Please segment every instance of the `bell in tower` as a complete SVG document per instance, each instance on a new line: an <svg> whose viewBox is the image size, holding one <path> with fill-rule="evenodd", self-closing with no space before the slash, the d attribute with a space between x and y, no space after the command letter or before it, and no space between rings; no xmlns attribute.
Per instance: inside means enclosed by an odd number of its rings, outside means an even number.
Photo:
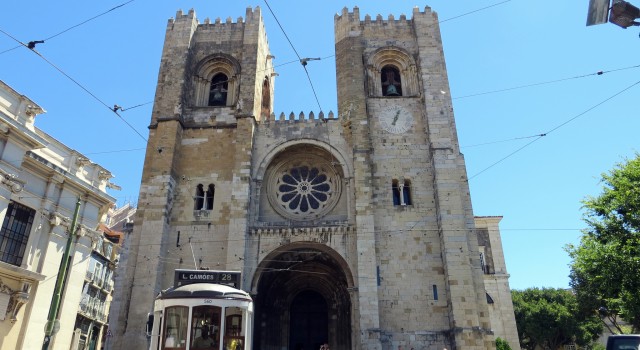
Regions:
<svg viewBox="0 0 640 350"><path fill-rule="evenodd" d="M228 88L228 79L224 74L220 73L213 77L210 88L209 103L210 106L222 106L226 105L227 96Z"/></svg>
<svg viewBox="0 0 640 350"><path fill-rule="evenodd" d="M381 79L382 77L383 96L402 96L401 90L400 75L398 69L391 66L387 66L382 69Z"/></svg>

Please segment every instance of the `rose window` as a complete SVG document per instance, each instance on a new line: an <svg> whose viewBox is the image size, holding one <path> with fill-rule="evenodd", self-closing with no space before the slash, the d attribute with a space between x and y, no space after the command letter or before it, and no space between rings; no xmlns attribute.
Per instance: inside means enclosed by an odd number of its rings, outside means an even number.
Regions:
<svg viewBox="0 0 640 350"><path fill-rule="evenodd" d="M340 177L333 166L325 160L312 154L307 154L303 157L291 157L273 166L267 177L267 187L268 199L273 209L284 217L295 220L306 220L319 218L327 214L334 208L340 197L341 189Z"/></svg>
<svg viewBox="0 0 640 350"><path fill-rule="evenodd" d="M277 180L277 187L276 196L281 206L293 213L303 215L316 213L324 207L332 195L332 183L330 177L316 167L302 166L294 167L281 174Z"/></svg>

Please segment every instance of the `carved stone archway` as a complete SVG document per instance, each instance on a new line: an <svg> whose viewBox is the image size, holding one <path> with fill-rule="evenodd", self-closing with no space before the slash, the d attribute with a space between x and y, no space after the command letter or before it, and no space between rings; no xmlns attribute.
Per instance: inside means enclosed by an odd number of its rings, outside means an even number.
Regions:
<svg viewBox="0 0 640 350"><path fill-rule="evenodd" d="M296 243L281 247L276 253L267 256L260 265L255 279L257 294L254 299L256 307L254 349L268 350L295 349L295 344L290 344L291 339L301 339L305 337L292 337L291 327L292 316L298 322L317 326L318 321L326 320L327 324L315 330L309 330L310 336L299 342L305 345L304 349L318 342L318 334L326 334L326 340L333 349L351 349L351 298L349 294L351 282L350 273L346 271L343 263L323 247L313 243ZM315 301L308 310L300 310L299 306L300 298ZM306 320L304 315L316 315L320 320ZM319 312L327 312L320 316Z"/></svg>

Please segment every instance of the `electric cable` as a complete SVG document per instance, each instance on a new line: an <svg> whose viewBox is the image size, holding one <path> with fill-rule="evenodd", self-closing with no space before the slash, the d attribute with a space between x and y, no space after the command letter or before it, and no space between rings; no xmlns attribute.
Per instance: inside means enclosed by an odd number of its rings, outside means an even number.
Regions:
<svg viewBox="0 0 640 350"><path fill-rule="evenodd" d="M116 109L111 107L108 105L89 90L72 77L66 73L33 48L29 49L42 59L59 72L66 77L105 107L114 113L139 136L147 143L147 139L119 114ZM8 33L1 29L0 28L0 32L1 32L22 45L28 48L28 46L14 37Z"/></svg>
<svg viewBox="0 0 640 350"><path fill-rule="evenodd" d="M112 109L113 111L117 111L119 110L123 112L126 111L140 107L153 103L155 101L149 101L144 103L125 108L115 104Z"/></svg>
<svg viewBox="0 0 640 350"><path fill-rule="evenodd" d="M457 97L452 97L452 99L462 99L496 93L505 92L520 89L538 86L556 83L571 80L594 76L600 76L609 73L616 72L624 70L632 69L640 67L640 65L631 66L604 71L601 70L597 72L570 77L553 80L522 85L500 89L470 94Z"/></svg>
<svg viewBox="0 0 640 350"><path fill-rule="evenodd" d="M544 136L546 136L571 122L603 104L607 102L637 85L640 84L640 80L632 84L617 92L609 97L598 103L588 108L584 111L569 119L546 132L541 134L538 137L500 159L482 170L474 175L467 179L470 180L485 172L495 166L539 140Z"/></svg>
<svg viewBox="0 0 640 350"><path fill-rule="evenodd" d="M467 146L462 146L459 148L469 148L488 145L493 144L501 143L518 140L532 138L536 137L540 137L547 136L544 134L535 134L537 135L526 136L507 139L495 141L486 142L478 144L475 144Z"/></svg>
<svg viewBox="0 0 640 350"><path fill-rule="evenodd" d="M146 148L137 148L133 149L125 149L121 150L103 151L94 152L82 153L85 155L92 155L107 154L118 153L131 152L135 151L146 150Z"/></svg>
<svg viewBox="0 0 640 350"><path fill-rule="evenodd" d="M263 0L280 28L286 39L289 43L294 52L298 58L306 74L314 96L321 112L322 108L317 95L310 76L308 71L306 67L307 63L310 59L306 58L303 59L298 53L283 27L275 14L267 1L268 0ZM316 59L311 59L314 60Z"/></svg>
<svg viewBox="0 0 640 350"><path fill-rule="evenodd" d="M97 15L77 24L70 27L64 30L45 39L36 41L32 41L29 43L33 43L33 47L29 47L32 45L27 45L28 48L33 49L36 43L43 43L69 31L84 24L100 17L106 14L126 5L136 0L130 0L130 1L123 3ZM0 55L5 53L16 49L21 47L23 45L19 45L1 52L0 51Z"/></svg>
<svg viewBox="0 0 640 350"><path fill-rule="evenodd" d="M475 10L459 15L443 20L438 22L439 24L442 23L455 19L465 16L488 9L494 7L510 2L512 0L507 0L500 2Z"/></svg>
<svg viewBox="0 0 640 350"><path fill-rule="evenodd" d="M408 230L382 230L378 231L374 230L354 230L350 233L345 233L344 234L353 236L354 232L356 236L361 235L374 233L381 234L394 234L400 231L427 232L438 232L442 230L439 228L432 228L434 229L424 228L416 229L413 227ZM498 232L509 231L522 231L545 232L568 231L581 231L584 229L576 228L500 228ZM235 242L250 242L253 238L240 237L238 238L216 239L208 239L194 240L193 243L201 244L227 244ZM275 241L283 241L282 237L278 235L271 237L268 235L260 235L259 242L265 242L269 245ZM171 245L173 243L139 243L145 246L161 246L165 244ZM445 232L467 232L472 230L465 228L463 229L446 229ZM299 253L299 250L281 250L277 253ZM319 251L310 251L307 253L323 253ZM308 243L314 243L316 242L302 241ZM338 235L342 235L343 233L338 233ZM204 231L195 231L198 232L206 232ZM306 249L311 249L307 247ZM130 245L134 246L135 244Z"/></svg>

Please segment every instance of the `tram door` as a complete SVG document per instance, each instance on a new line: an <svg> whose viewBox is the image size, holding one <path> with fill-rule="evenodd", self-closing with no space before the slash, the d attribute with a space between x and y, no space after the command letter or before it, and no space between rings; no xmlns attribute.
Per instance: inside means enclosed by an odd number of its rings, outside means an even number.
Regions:
<svg viewBox="0 0 640 350"><path fill-rule="evenodd" d="M322 344L328 341L328 309L326 301L320 294L313 291L303 291L295 297L292 303L290 311L290 335L289 350L314 350L319 349Z"/></svg>

